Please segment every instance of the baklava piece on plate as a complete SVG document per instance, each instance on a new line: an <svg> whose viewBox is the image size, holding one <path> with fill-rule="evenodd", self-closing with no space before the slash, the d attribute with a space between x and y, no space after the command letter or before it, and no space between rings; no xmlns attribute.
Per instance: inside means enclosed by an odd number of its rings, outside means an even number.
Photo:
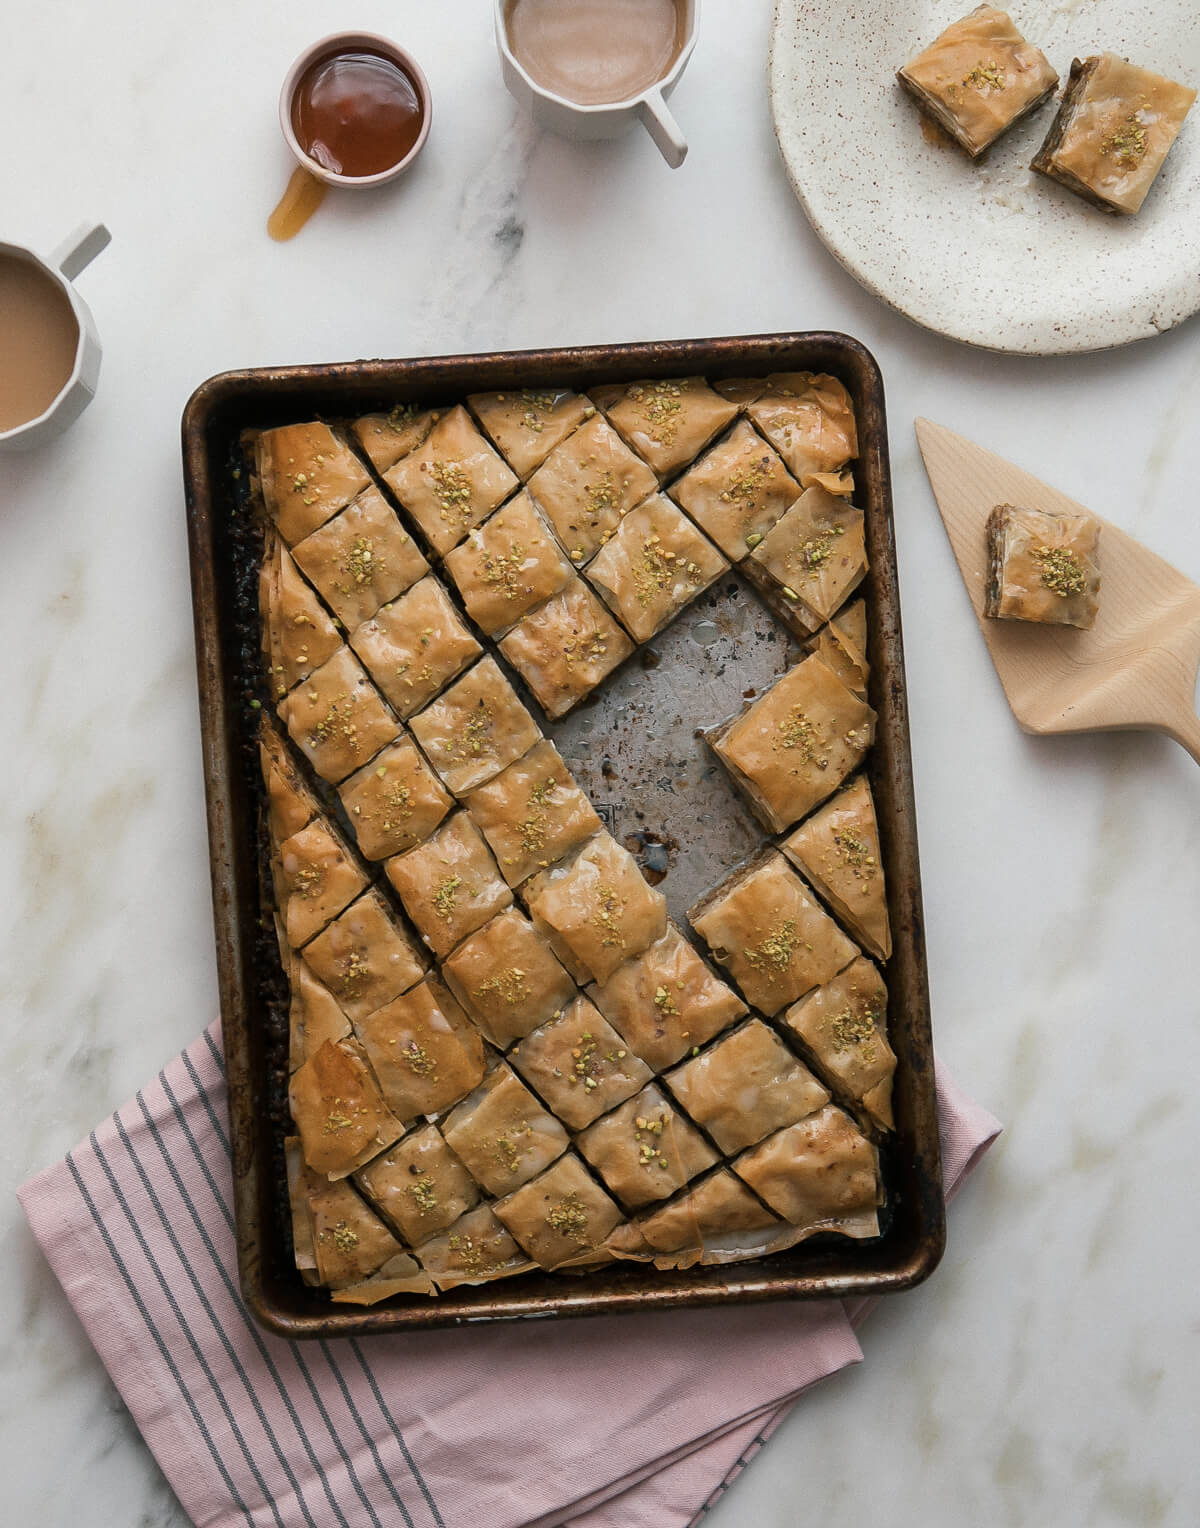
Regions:
<svg viewBox="0 0 1200 1528"><path fill-rule="evenodd" d="M858 776L779 845L786 856L794 862L853 935L874 957L885 961L890 957L892 944L875 809L870 788L864 776Z"/></svg>
<svg viewBox="0 0 1200 1528"><path fill-rule="evenodd" d="M277 895L285 925L287 941L295 949L302 947L366 889L368 879L336 831L320 817L278 846Z"/></svg>
<svg viewBox="0 0 1200 1528"><path fill-rule="evenodd" d="M804 632L813 633L836 613L865 576L868 566L865 545L863 512L845 500L816 485L807 489L752 551L742 568L758 587L778 597L775 602Z"/></svg>
<svg viewBox="0 0 1200 1528"><path fill-rule="evenodd" d="M321 933L304 947L303 959L337 1001L352 1022L356 1022L412 986L425 974L426 958L377 889L371 888L333 920Z"/></svg>
<svg viewBox="0 0 1200 1528"><path fill-rule="evenodd" d="M409 721L413 734L449 790L461 797L490 779L529 750L542 734L494 659L486 656L452 685L439 698Z"/></svg>
<svg viewBox="0 0 1200 1528"><path fill-rule="evenodd" d="M715 959L731 973L749 1004L770 1016L843 969L860 952L819 905L815 896L779 853L769 849L749 865L730 876L688 914L692 926L707 943Z"/></svg>
<svg viewBox="0 0 1200 1528"><path fill-rule="evenodd" d="M843 1111L829 1104L820 1111L780 1131L735 1160L734 1169L772 1209L809 1235L827 1230L858 1239L879 1234L877 1208L881 1200L877 1150Z"/></svg>
<svg viewBox="0 0 1200 1528"><path fill-rule="evenodd" d="M714 1165L720 1159L698 1130L670 1103L658 1087L652 1084L588 1127L579 1136L577 1147L611 1192L626 1208L635 1209L670 1196L699 1174Z"/></svg>
<svg viewBox="0 0 1200 1528"><path fill-rule="evenodd" d="M349 506L292 548L293 558L347 630L353 630L388 601L398 596L428 572L428 562L377 489L372 486L359 495Z"/></svg>
<svg viewBox="0 0 1200 1528"><path fill-rule="evenodd" d="M1196 98L1196 91L1136 65L1111 52L1072 62L1067 88L1056 117L1031 166L1107 212L1126 215L1137 214Z"/></svg>
<svg viewBox="0 0 1200 1528"><path fill-rule="evenodd" d="M586 577L637 642L647 642L729 567L726 560L669 499L657 494L629 513L586 569Z"/></svg>
<svg viewBox="0 0 1200 1528"><path fill-rule="evenodd" d="M568 1153L542 1174L495 1204L495 1212L517 1241L540 1266L550 1271L566 1264L593 1261L609 1234L624 1219L616 1204L598 1186L576 1156Z"/></svg>
<svg viewBox="0 0 1200 1528"><path fill-rule="evenodd" d="M851 1101L861 1106L874 1125L884 1130L893 1130L892 1083L897 1060L887 1038L887 990L880 973L872 962L860 956L830 981L807 995L785 1013L782 1021L809 1048L822 1074Z"/></svg>
<svg viewBox="0 0 1200 1528"><path fill-rule="evenodd" d="M430 977L357 1023L356 1032L376 1074L384 1097L398 1120L407 1121L448 1108L476 1088L486 1072L483 1039L442 984Z"/></svg>
<svg viewBox="0 0 1200 1528"><path fill-rule="evenodd" d="M773 447L744 419L739 419L732 429L671 486L669 492L732 561L737 562L746 556L802 492Z"/></svg>
<svg viewBox="0 0 1200 1528"><path fill-rule="evenodd" d="M386 862L385 870L408 915L434 953L443 957L464 939L512 903L512 893L499 874L496 863L477 827L465 811L456 812L422 844Z"/></svg>
<svg viewBox="0 0 1200 1528"><path fill-rule="evenodd" d="M352 451L323 422L283 426L261 432L255 443L256 468L267 513L290 546L309 535L370 485L368 474Z"/></svg>
<svg viewBox="0 0 1200 1528"><path fill-rule="evenodd" d="M403 1124L386 1105L377 1080L358 1041L352 1037L336 1042L326 1040L292 1076L289 1087L290 1111L300 1139L304 1159L309 1168L332 1179L343 1178L391 1145L403 1134Z"/></svg>
<svg viewBox="0 0 1200 1528"><path fill-rule="evenodd" d="M522 480L527 479L555 448L596 411L588 399L570 390L524 388L469 396L467 401L486 433Z"/></svg>
<svg viewBox="0 0 1200 1528"><path fill-rule="evenodd" d="M608 418L625 440L654 470L662 480L693 460L705 446L733 420L738 407L712 390L702 377L640 381L624 387L614 401L603 401Z"/></svg>
<svg viewBox="0 0 1200 1528"><path fill-rule="evenodd" d="M479 1284L531 1270L535 1266L497 1218L489 1205L481 1205L457 1221L443 1234L424 1243L421 1248L421 1260L439 1289L444 1291L458 1286Z"/></svg>
<svg viewBox="0 0 1200 1528"><path fill-rule="evenodd" d="M361 852L368 860L379 861L409 850L429 837L453 806L453 800L411 740L401 737L339 786L339 795Z"/></svg>
<svg viewBox="0 0 1200 1528"><path fill-rule="evenodd" d="M601 827L601 821L585 794L580 790L553 744L544 738L492 780L472 791L464 803L486 838L509 885L518 886L532 874L548 866L585 841Z"/></svg>
<svg viewBox="0 0 1200 1528"><path fill-rule="evenodd" d="M356 1172L353 1180L377 1209L398 1231L414 1247L445 1230L480 1202L478 1185L432 1123L409 1132L386 1152Z"/></svg>
<svg viewBox="0 0 1200 1528"><path fill-rule="evenodd" d="M1055 514L1001 504L993 509L987 521L989 568L985 613L988 617L1091 628L1096 620L1100 582L1098 564L1100 525L1090 514Z"/></svg>
<svg viewBox="0 0 1200 1528"><path fill-rule="evenodd" d="M853 489L852 475L843 469L858 455L856 423L850 396L842 383L828 374L799 373L771 374L761 395L746 407L750 418L777 450L802 489L817 484L836 494L850 494Z"/></svg>
<svg viewBox="0 0 1200 1528"><path fill-rule="evenodd" d="M304 580L279 536L268 530L259 582L259 598L262 621L262 647L267 663L271 694L277 701L331 657L342 646L342 638L313 591Z"/></svg>
<svg viewBox="0 0 1200 1528"><path fill-rule="evenodd" d="M624 515L658 487L654 472L624 444L616 432L600 414L595 414L551 452L544 464L529 478L529 490L549 520L575 566L585 564L614 531Z"/></svg>
<svg viewBox="0 0 1200 1528"><path fill-rule="evenodd" d="M508 908L463 941L443 962L443 976L461 1003L492 1044L503 1050L560 1012L576 996L576 985L554 954L547 939L516 908Z"/></svg>
<svg viewBox="0 0 1200 1528"><path fill-rule="evenodd" d="M527 493L523 491L512 498L445 557L445 568L455 583L472 620L490 637L500 636L529 611L561 590L573 576L571 565Z"/></svg>
<svg viewBox="0 0 1200 1528"><path fill-rule="evenodd" d="M421 408L410 402L397 405L388 412L364 416L353 422L352 432L360 447L378 473L384 474L398 461L422 443L440 416L436 411Z"/></svg>
<svg viewBox="0 0 1200 1528"><path fill-rule="evenodd" d="M478 431L464 407L458 405L440 417L424 441L383 474L385 482L417 524L439 557L459 543L470 529L481 522L518 486L516 476Z"/></svg>
<svg viewBox="0 0 1200 1528"><path fill-rule="evenodd" d="M649 1070L631 1051L588 999L579 997L557 1018L533 1031L509 1054L510 1063L571 1130L581 1129L637 1092L652 1078Z"/></svg>
<svg viewBox="0 0 1200 1528"><path fill-rule="evenodd" d="M862 760L874 738L875 712L845 686L821 659L814 654L796 665L741 714L708 736L708 741L763 822L773 832L780 833L823 801Z"/></svg>
<svg viewBox="0 0 1200 1528"><path fill-rule="evenodd" d="M653 1259L659 1268L689 1267L698 1262L707 1265L745 1259L772 1250L785 1227L729 1169L718 1168L667 1204L616 1229L609 1237L608 1247L619 1256Z"/></svg>
<svg viewBox="0 0 1200 1528"><path fill-rule="evenodd" d="M430 574L356 628L348 640L389 702L401 717L406 719L432 699L483 652L481 646L463 622L441 583Z"/></svg>
<svg viewBox="0 0 1200 1528"><path fill-rule="evenodd" d="M583 580L574 576L562 591L523 618L498 644L503 657L517 670L549 717L556 719L564 715L606 678L634 649L634 644Z"/></svg>
<svg viewBox="0 0 1200 1528"><path fill-rule="evenodd" d="M570 1141L562 1125L506 1065L502 1064L490 1071L478 1088L453 1109L440 1126L445 1139L483 1187L492 1195L503 1196L543 1171L566 1150Z"/></svg>
<svg viewBox="0 0 1200 1528"><path fill-rule="evenodd" d="M344 646L281 701L278 710L292 738L320 777L332 784L338 784L399 735L399 723L352 652Z"/></svg>
<svg viewBox="0 0 1200 1528"><path fill-rule="evenodd" d="M934 120L975 160L1007 130L1046 101L1058 84L1058 75L1038 48L1024 39L1006 12L983 4L944 30L931 44L898 71L898 82L915 98L922 111Z"/></svg>

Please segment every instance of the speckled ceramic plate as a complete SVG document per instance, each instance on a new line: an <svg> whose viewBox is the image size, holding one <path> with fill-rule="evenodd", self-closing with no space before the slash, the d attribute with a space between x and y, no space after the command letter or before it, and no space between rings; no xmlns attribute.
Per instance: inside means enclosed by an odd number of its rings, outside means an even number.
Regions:
<svg viewBox="0 0 1200 1528"><path fill-rule="evenodd" d="M769 66L769 86L777 138L793 186L816 232L865 288L915 321L949 337L994 350L1042 355L1085 352L1120 345L1169 329L1200 309L1200 105L1194 108L1138 216L1127 219L1108 216L1028 168L1057 107L1051 102L1002 137L979 164L928 125L896 82L894 71L973 5L971 0L918 0L917 4L867 7L840 0L777 0ZM1022 33L1042 48L1064 82L1073 57L1112 50L1185 83L1200 87L1200 3L1185 0L1016 0L1010 11Z"/></svg>

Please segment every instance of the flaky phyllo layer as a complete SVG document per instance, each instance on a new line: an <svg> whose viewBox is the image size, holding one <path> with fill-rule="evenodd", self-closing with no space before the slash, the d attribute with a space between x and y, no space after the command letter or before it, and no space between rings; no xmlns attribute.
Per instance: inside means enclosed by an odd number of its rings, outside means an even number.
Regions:
<svg viewBox="0 0 1200 1528"><path fill-rule="evenodd" d="M476 395L443 409L405 404L337 428L313 421L261 432L254 445L265 532L260 594L265 674L261 750L275 923L291 994L289 1179L296 1261L304 1279L356 1304L443 1290L538 1269L575 1271L624 1258L671 1268L763 1257L819 1233L874 1237L884 1196L876 1142L894 1126L884 961L892 950L882 851L866 772L876 725L868 691L865 517L852 502L857 429L847 390L833 377L793 372L754 379L686 379ZM573 778L547 730L735 563L806 647L806 655L738 715L704 735L764 826L762 852L706 895L682 930Z"/></svg>

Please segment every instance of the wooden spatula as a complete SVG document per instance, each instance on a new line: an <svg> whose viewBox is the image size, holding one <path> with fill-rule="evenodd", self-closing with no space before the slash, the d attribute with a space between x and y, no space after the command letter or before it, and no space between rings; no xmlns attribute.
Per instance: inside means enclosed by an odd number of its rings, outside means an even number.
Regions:
<svg viewBox="0 0 1200 1528"><path fill-rule="evenodd" d="M1162 731L1178 741L1200 762L1200 722L1193 703L1200 655L1200 587L1111 523L1101 520L1099 613L1091 631L984 617L987 569L986 520L994 505L1006 503L1058 513L1084 513L1078 503L988 451L926 419L916 420L917 437L940 513L994 664L1014 714L1025 731L1040 733L1146 728Z"/></svg>

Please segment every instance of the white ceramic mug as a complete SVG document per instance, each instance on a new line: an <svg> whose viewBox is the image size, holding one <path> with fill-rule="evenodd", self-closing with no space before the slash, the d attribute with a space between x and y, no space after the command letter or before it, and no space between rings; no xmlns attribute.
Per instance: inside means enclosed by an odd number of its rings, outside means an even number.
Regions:
<svg viewBox="0 0 1200 1528"><path fill-rule="evenodd" d="M100 368L101 348L93 316L73 285L73 280L110 241L111 235L102 223L86 222L79 227L45 259L26 247L0 242L0 257L15 258L34 265L63 291L71 306L79 332L72 372L61 391L41 414L0 434L0 451L18 451L41 445L73 424L94 397Z"/></svg>
<svg viewBox="0 0 1200 1528"><path fill-rule="evenodd" d="M618 102L584 106L546 89L532 78L514 56L509 43L506 19L508 0L495 0L495 32L505 83L516 100L529 111L535 123L572 139L587 141L613 138L623 134L640 119L670 167L679 168L687 155L687 143L666 103L695 48L700 0L683 0L685 19L685 38L679 53L666 74L640 94Z"/></svg>

